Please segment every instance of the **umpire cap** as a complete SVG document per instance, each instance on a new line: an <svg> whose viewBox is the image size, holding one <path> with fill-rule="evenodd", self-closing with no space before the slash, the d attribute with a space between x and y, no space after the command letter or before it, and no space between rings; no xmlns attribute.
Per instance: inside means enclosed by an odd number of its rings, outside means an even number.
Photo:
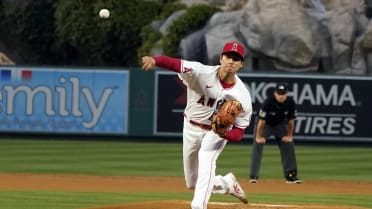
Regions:
<svg viewBox="0 0 372 209"><path fill-rule="evenodd" d="M283 94L287 93L287 85L283 83L278 83L276 87L275 86L275 91L279 94Z"/></svg>

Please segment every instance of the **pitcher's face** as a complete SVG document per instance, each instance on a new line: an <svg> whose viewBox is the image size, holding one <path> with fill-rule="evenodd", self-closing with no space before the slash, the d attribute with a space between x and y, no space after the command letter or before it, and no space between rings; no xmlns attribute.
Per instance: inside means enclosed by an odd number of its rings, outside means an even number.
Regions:
<svg viewBox="0 0 372 209"><path fill-rule="evenodd" d="M243 62L240 56L236 53L223 53L225 54L221 55L220 60L221 69L225 71L225 72L234 73L235 73L240 70L239 69L243 67Z"/></svg>

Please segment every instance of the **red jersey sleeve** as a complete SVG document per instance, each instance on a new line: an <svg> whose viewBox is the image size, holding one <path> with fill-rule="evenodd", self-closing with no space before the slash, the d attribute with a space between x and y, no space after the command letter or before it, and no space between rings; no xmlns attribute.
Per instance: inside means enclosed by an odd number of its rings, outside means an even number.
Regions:
<svg viewBox="0 0 372 209"><path fill-rule="evenodd" d="M152 57L155 59L156 66L159 67L173 71L179 73L181 68L181 59L169 57L167 56L156 56Z"/></svg>
<svg viewBox="0 0 372 209"><path fill-rule="evenodd" d="M231 141L235 141L236 142L241 140L244 134L245 130L246 129L242 129L234 126L224 137L226 139Z"/></svg>

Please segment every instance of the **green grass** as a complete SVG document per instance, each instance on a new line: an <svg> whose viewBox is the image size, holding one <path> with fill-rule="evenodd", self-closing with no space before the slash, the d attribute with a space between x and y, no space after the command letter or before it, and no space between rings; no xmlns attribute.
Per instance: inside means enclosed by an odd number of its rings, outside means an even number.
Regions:
<svg viewBox="0 0 372 209"><path fill-rule="evenodd" d="M104 175L132 175L155 176L162 176L166 175L175 176L182 176L182 146L181 144L140 143L114 142L93 141L31 140L0 140L0 172L16 172L39 173L62 173Z"/></svg>
<svg viewBox="0 0 372 209"><path fill-rule="evenodd" d="M0 197L1 209L63 209L95 207L99 206L120 204L124 203L150 201L175 199L180 200L189 200L193 197L191 193L151 193L125 192L117 193L107 192L103 193L93 192L63 192L59 191L55 192L51 191L0 191ZM348 195L305 194L301 195L293 194L278 194L258 193L249 195L250 199L255 199L254 203L294 204L308 204L351 205L363 207L372 207L370 202L371 196L365 195L352 196ZM211 201L236 202L236 200L228 196L222 195L212 195Z"/></svg>
<svg viewBox="0 0 372 209"><path fill-rule="evenodd" d="M115 141L82 141L1 139L0 144L0 173L34 173L67 174L107 175L124 176L137 175L146 176L183 176L182 159L182 143L162 143ZM372 181L372 147L362 147L302 146L296 145L296 151L300 177L306 180L331 180ZM133 193L79 192L45 191L0 191L0 204L2 209L70 209L148 200L177 199L191 200L193 193ZM348 195L332 194L263 194L255 193L250 195L250 199L257 203L321 203L353 205L372 208L371 195L352 194ZM232 170L240 178L248 178L251 144L228 144L217 162L217 173L225 173ZM261 174L261 178L270 179L283 179L278 148L274 145L265 145ZM222 195L213 195L211 200L222 201L235 201L230 197L226 197Z"/></svg>
<svg viewBox="0 0 372 209"><path fill-rule="evenodd" d="M123 192L119 193L105 192L73 192L51 191L0 191L0 208L3 209L62 209L81 208L94 207L106 205L120 204L134 202L152 201L161 200L166 200L170 198L184 200L189 200L192 198L191 194L185 193L176 193L172 194L166 193L153 193Z"/></svg>

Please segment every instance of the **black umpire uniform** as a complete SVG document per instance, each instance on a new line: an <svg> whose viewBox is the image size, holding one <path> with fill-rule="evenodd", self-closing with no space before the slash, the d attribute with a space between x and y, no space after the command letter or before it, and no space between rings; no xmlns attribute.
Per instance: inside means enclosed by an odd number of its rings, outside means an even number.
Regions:
<svg viewBox="0 0 372 209"><path fill-rule="evenodd" d="M274 136L280 150L282 164L285 178L287 183L299 183L303 182L297 177L297 165L293 140L294 123L297 111L296 109L296 105L293 99L287 95L287 86L284 84L278 84L275 88L273 96L266 99L261 107L255 126L254 137L253 141L250 174L250 183L256 183L259 177L259 173L260 169L264 145L270 136Z"/></svg>

